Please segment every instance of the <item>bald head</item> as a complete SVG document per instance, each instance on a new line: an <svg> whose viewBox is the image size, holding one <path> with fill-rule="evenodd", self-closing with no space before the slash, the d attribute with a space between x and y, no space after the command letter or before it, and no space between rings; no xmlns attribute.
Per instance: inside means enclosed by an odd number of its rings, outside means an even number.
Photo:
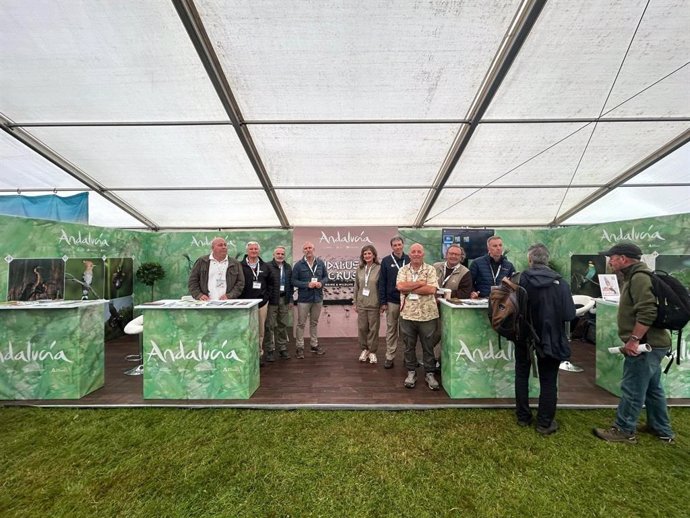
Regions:
<svg viewBox="0 0 690 518"><path fill-rule="evenodd" d="M419 266L423 263L424 255L424 249L421 244L415 243L410 247L409 251L410 261L411 265L415 266Z"/></svg>

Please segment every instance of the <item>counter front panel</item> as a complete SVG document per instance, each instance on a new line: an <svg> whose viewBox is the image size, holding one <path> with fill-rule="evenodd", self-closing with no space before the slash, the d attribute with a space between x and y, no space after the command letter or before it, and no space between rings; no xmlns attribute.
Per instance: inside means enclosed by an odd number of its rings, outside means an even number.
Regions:
<svg viewBox="0 0 690 518"><path fill-rule="evenodd" d="M7 400L48 399L78 399L104 385L104 315L105 301L69 301L57 302L25 305L6 303L0 305L0 399Z"/></svg>
<svg viewBox="0 0 690 518"><path fill-rule="evenodd" d="M138 306L144 313L143 349L144 355L144 378L143 387L145 399L248 399L259 386L259 362L258 305L251 302L242 306L223 306L203 305L184 307L156 307Z"/></svg>
<svg viewBox="0 0 690 518"><path fill-rule="evenodd" d="M442 385L451 398L514 398L514 344L502 337L499 349L498 335L489 324L486 305L461 306L442 301L441 306L442 348ZM530 397L538 397L538 381L530 378Z"/></svg>

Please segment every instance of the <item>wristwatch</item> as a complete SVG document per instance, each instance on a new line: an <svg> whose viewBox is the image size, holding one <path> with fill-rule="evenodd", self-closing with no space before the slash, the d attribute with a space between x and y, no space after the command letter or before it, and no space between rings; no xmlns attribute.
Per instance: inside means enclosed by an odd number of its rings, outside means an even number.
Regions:
<svg viewBox="0 0 690 518"><path fill-rule="evenodd" d="M635 335L630 335L629 341L630 340L638 342L640 341L640 337L639 337Z"/></svg>

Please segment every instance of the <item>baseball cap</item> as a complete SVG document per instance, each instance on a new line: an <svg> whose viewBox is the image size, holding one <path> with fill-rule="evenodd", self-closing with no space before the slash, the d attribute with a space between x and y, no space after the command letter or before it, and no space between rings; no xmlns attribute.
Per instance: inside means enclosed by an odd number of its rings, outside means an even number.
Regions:
<svg viewBox="0 0 690 518"><path fill-rule="evenodd" d="M634 259L640 259L642 255L641 249L636 245L632 243L624 243L626 242L613 245L609 250L605 251L599 252L599 255L609 256L616 255L620 255L628 257Z"/></svg>

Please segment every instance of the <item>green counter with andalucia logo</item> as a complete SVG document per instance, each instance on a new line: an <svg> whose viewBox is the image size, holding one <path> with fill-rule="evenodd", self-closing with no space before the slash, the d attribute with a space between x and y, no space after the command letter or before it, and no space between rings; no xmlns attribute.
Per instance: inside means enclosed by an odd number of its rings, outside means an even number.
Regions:
<svg viewBox="0 0 690 518"><path fill-rule="evenodd" d="M249 399L259 386L259 327L258 306L260 300L195 301L165 300L137 306L143 312L143 354L144 358L143 395L145 399Z"/></svg>
<svg viewBox="0 0 690 518"><path fill-rule="evenodd" d="M491 328L487 315L487 300L467 301L461 304L454 304L445 300L441 300L442 351L441 355L442 381L443 386L450 398L514 398L515 393L514 388L514 344L503 337L499 349L498 334ZM530 377L530 397L538 397L538 384Z"/></svg>
<svg viewBox="0 0 690 518"><path fill-rule="evenodd" d="M53 301L7 302L0 304L0 400L78 399L104 385L104 315L106 300L88 301Z"/></svg>

